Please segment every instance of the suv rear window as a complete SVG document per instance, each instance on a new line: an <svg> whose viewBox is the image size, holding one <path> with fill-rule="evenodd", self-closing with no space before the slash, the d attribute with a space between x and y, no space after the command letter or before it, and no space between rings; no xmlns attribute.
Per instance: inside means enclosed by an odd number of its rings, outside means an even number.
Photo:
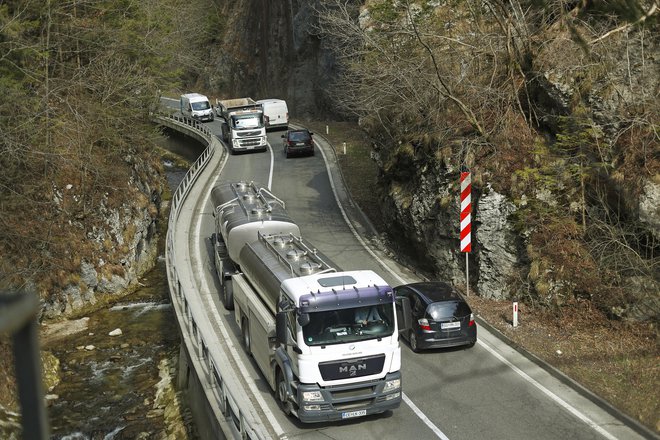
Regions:
<svg viewBox="0 0 660 440"><path fill-rule="evenodd" d="M446 301L448 302L431 303L426 310L427 315L431 317L435 321L437 321L453 317L461 318L468 315L472 312L467 303L460 301Z"/></svg>
<svg viewBox="0 0 660 440"><path fill-rule="evenodd" d="M309 140L310 139L310 135L308 131L299 131L295 132L290 132L289 135L289 140L297 142L304 142Z"/></svg>

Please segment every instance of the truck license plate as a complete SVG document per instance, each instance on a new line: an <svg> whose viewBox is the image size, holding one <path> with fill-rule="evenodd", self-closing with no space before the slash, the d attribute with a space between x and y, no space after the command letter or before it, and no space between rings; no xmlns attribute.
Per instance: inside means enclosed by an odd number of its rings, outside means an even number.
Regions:
<svg viewBox="0 0 660 440"><path fill-rule="evenodd" d="M460 322L451 322L449 323L442 323L441 325L441 329L451 329L460 328Z"/></svg>
<svg viewBox="0 0 660 440"><path fill-rule="evenodd" d="M343 412L342 415L342 419L352 418L356 417L365 416L366 414L366 410L359 410L357 411Z"/></svg>

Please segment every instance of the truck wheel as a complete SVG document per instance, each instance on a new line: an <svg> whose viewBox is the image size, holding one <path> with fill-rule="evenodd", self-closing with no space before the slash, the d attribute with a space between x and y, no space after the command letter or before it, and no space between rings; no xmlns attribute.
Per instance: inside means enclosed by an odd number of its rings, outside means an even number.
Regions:
<svg viewBox="0 0 660 440"><path fill-rule="evenodd" d="M226 279L222 281L222 301L224 306L226 310L234 310L233 295L233 286L231 280L226 280Z"/></svg>
<svg viewBox="0 0 660 440"><path fill-rule="evenodd" d="M292 411L292 404L287 398L286 388L286 384L282 370L278 367L276 374L278 405L283 412L287 415L290 415Z"/></svg>
<svg viewBox="0 0 660 440"><path fill-rule="evenodd" d="M250 335L249 322L247 318L243 318L241 324L241 330L243 337L243 344L245 349L249 356L250 354L251 356L251 339Z"/></svg>

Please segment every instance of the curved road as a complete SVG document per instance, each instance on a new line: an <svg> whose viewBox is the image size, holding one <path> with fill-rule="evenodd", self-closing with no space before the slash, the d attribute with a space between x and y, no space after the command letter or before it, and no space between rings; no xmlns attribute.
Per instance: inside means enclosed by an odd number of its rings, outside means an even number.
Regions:
<svg viewBox="0 0 660 440"><path fill-rule="evenodd" d="M226 311L216 293L209 307L230 339L228 343L247 384L246 398L250 398L271 424L267 428L274 438L305 439L405 438L466 440L479 439L523 440L536 439L635 439L643 437L614 417L480 327L478 344L472 349L439 350L415 354L402 342L402 368L404 401L399 409L385 414L340 423L304 425L280 412L275 398L256 366L240 346L240 334L231 312ZM203 186L190 230L190 250L193 262L193 275L202 289L215 293L218 289L209 237L213 231L212 207L209 200L210 189L220 180L252 180L270 188L273 193L285 201L287 210L301 228L302 234L343 269L373 269L393 286L417 280L410 272L363 245L366 241L356 234L366 229L348 200L334 168L334 154L331 147L318 137L316 156L286 159L282 151L280 132L272 132L267 135L272 148L265 153L228 155L218 165L209 181L196 183ZM215 133L220 133L220 122L204 124Z"/></svg>

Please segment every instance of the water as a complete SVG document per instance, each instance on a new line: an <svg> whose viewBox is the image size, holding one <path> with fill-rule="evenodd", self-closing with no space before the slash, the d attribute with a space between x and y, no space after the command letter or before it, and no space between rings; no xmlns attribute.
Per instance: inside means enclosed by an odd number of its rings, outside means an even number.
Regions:
<svg viewBox="0 0 660 440"><path fill-rule="evenodd" d="M49 394L58 396L48 408L52 438L75 439L147 438L168 430L155 402L155 397L160 379L158 366L161 360L166 360L174 367L178 355L179 333L170 303L164 261L159 261L156 267L141 280L144 287L110 307L91 314L88 329L60 340L50 349L60 362L61 381ZM109 336L110 331L120 328L123 334L117 336Z"/></svg>
<svg viewBox="0 0 660 440"><path fill-rule="evenodd" d="M52 439L141 439L162 438L168 435L172 438L195 438L195 433L190 414L181 401L174 396L172 385L176 383L176 364L178 357L180 338L175 316L170 302L165 263L161 255L155 267L139 281L143 287L106 308L90 314L87 330L60 339L45 347L60 360L60 383L48 392L48 414ZM162 143L163 147L192 163L202 151L204 147L184 136L169 132ZM169 187L174 190L187 171L165 162ZM121 329L122 335L108 336L114 329ZM159 231L163 238L167 231Z"/></svg>

